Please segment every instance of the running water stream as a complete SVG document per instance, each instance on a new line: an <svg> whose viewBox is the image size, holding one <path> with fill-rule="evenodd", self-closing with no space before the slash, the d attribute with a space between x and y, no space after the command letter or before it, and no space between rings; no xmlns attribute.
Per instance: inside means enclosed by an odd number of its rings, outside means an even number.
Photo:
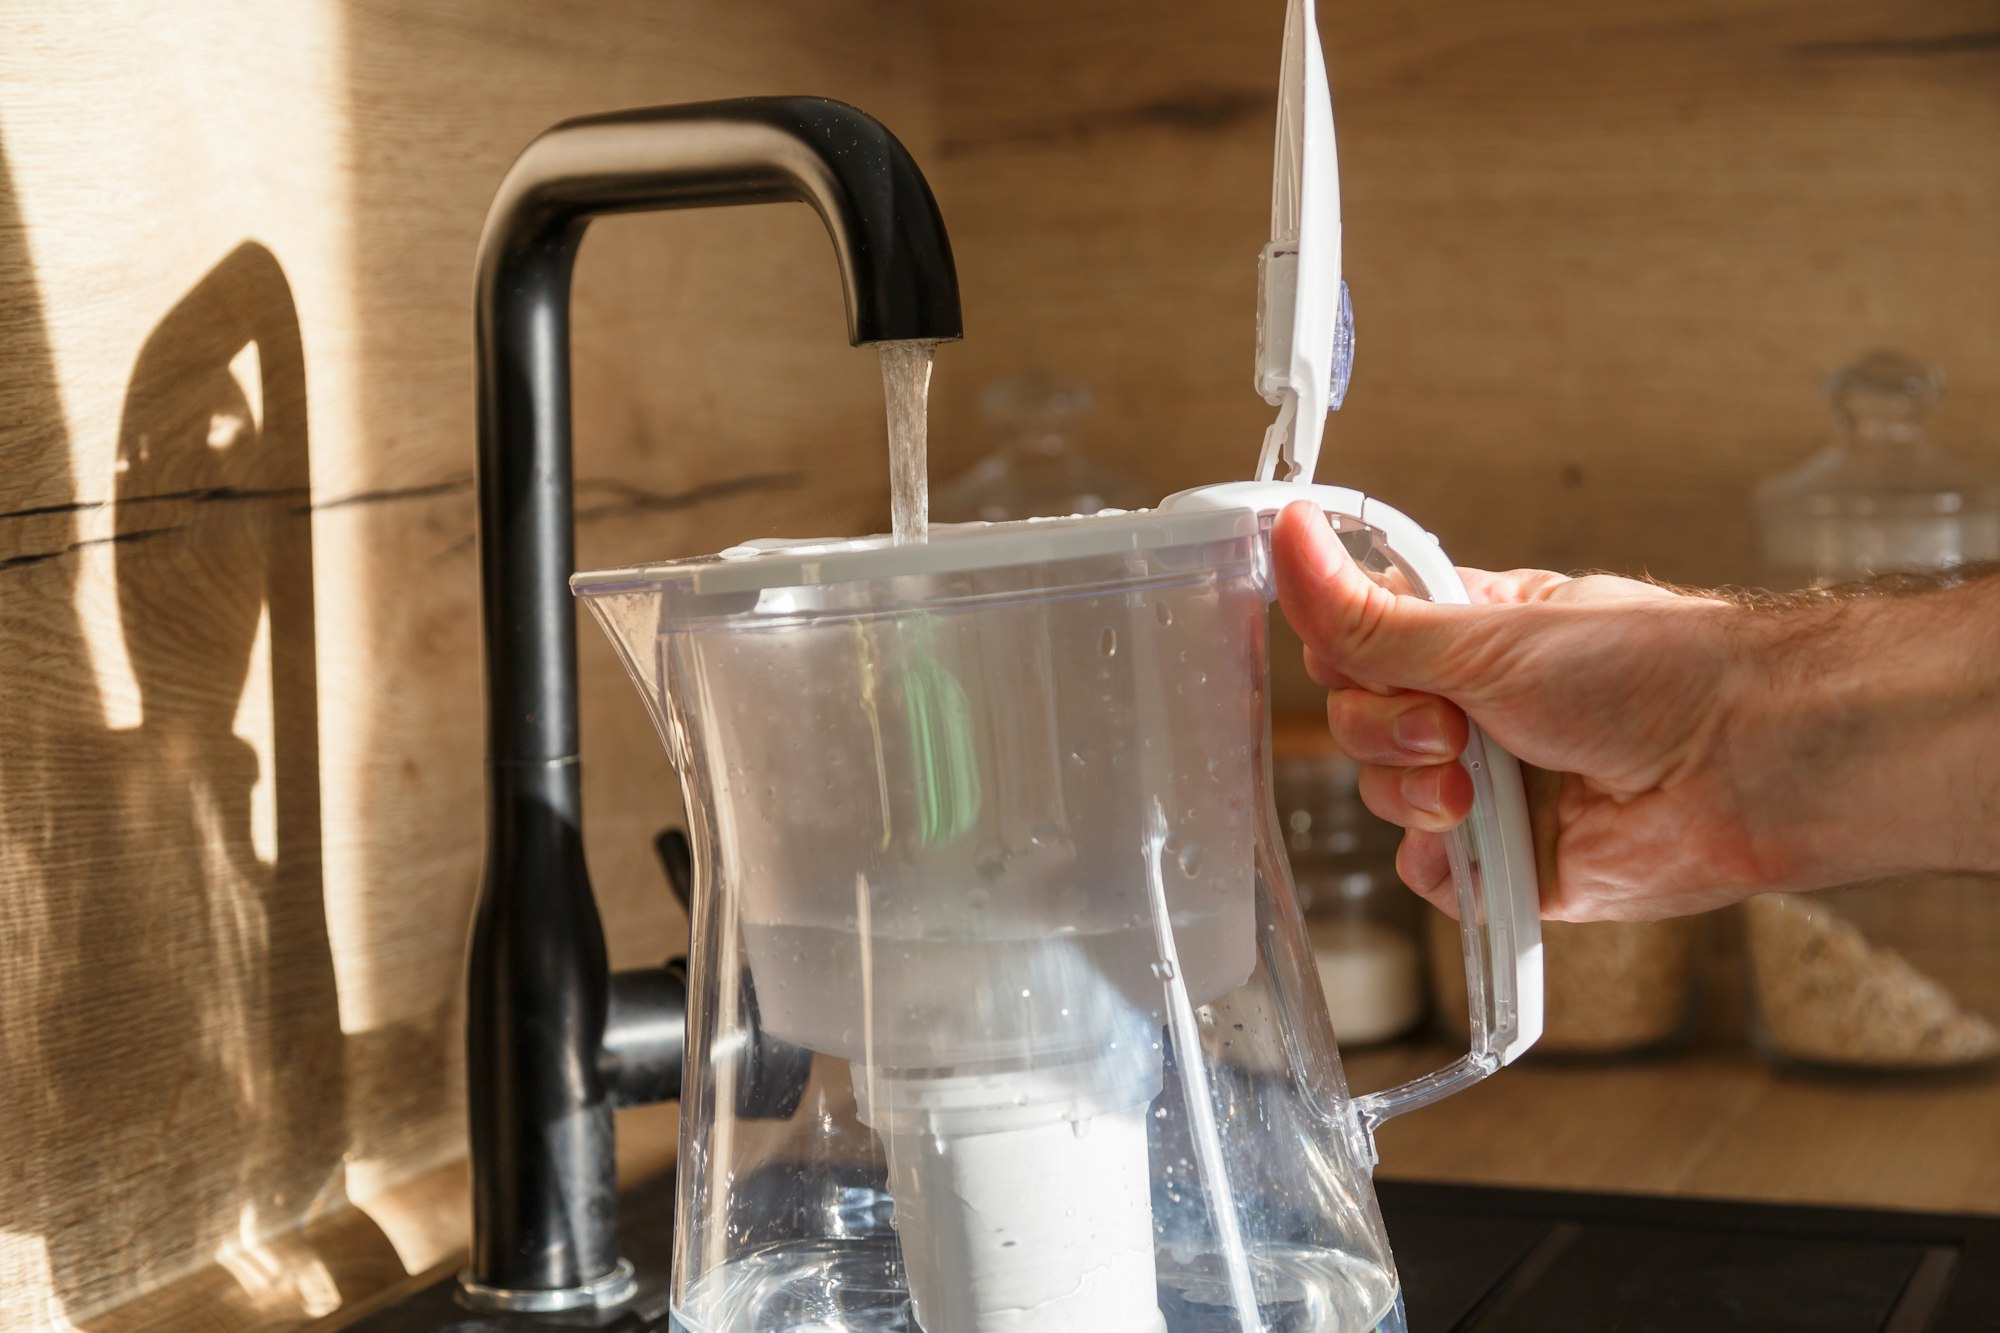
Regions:
<svg viewBox="0 0 2000 1333"><path fill-rule="evenodd" d="M886 401L892 505L892 534L896 543L925 541L928 531L927 443L927 402L935 342L926 340L888 341L878 345Z"/></svg>

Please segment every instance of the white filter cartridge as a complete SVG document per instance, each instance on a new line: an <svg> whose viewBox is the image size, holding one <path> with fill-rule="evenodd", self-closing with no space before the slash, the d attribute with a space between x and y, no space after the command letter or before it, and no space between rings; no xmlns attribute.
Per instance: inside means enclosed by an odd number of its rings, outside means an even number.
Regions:
<svg viewBox="0 0 2000 1333"><path fill-rule="evenodd" d="M1119 1054L1071 1069L1013 1074L903 1074L854 1066L858 1110L885 1146L896 1228L915 1311L924 1333L1165 1333L1158 1307L1147 1129L1150 1103L1159 1090L1159 1056L1136 1062Z"/></svg>

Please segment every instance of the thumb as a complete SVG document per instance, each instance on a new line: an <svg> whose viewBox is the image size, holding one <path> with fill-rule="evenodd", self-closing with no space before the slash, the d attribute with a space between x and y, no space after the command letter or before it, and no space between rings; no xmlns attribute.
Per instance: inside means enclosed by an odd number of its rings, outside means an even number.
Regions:
<svg viewBox="0 0 2000 1333"><path fill-rule="evenodd" d="M1450 668L1454 639L1460 648L1470 608L1435 605L1415 595L1400 595L1374 581L1351 559L1318 506L1301 500L1286 507L1273 527L1272 546L1280 603L1288 621L1313 653L1360 684L1443 694L1451 689Z"/></svg>

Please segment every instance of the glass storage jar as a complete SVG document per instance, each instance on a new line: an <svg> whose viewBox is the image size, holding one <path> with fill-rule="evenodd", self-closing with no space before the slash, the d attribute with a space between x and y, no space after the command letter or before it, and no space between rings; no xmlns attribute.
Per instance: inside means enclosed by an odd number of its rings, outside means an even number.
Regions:
<svg viewBox="0 0 2000 1333"><path fill-rule="evenodd" d="M937 522L998 521L1148 507L1158 499L1158 492L1134 477L1091 458L1080 445L1095 400L1087 386L1039 371L989 384L980 397L980 416L997 448L965 472L934 491L930 515Z"/></svg>
<svg viewBox="0 0 2000 1333"><path fill-rule="evenodd" d="M1335 1031L1343 1047L1386 1041L1409 1032L1424 1016L1426 1004L1420 936L1421 900L1399 883L1394 864L1400 831L1370 813L1360 802L1357 766L1334 747L1324 720L1308 718L1273 726L1274 798L1318 971ZM1460 973L1464 968L1455 948L1443 964Z"/></svg>
<svg viewBox="0 0 2000 1333"><path fill-rule="evenodd" d="M1832 374L1825 385L1836 427L1835 439L1796 468L1759 484L1755 495L1768 581L1776 588L1826 587L1886 573L1937 570L2000 558L2000 477L1931 442L1926 419L1943 394L1944 372L1896 352L1874 352Z"/></svg>
<svg viewBox="0 0 2000 1333"><path fill-rule="evenodd" d="M1753 1042L1768 1061L1786 1068L1911 1074L1992 1067L2000 1052L2000 916L1990 876L1918 876L1808 895L1770 894L1745 904L1744 926Z"/></svg>

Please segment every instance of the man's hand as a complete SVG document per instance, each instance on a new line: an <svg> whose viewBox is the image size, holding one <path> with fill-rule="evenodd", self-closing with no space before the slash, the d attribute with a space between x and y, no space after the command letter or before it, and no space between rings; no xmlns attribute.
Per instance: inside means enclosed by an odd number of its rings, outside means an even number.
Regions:
<svg viewBox="0 0 2000 1333"><path fill-rule="evenodd" d="M1838 606L1778 615L1617 577L1463 571L1472 606L1439 606L1396 591L1355 566L1315 507L1301 501L1280 515L1273 537L1281 606L1307 646L1307 670L1330 691L1328 711L1335 742L1362 765L1361 796L1373 812L1408 829L1397 863L1404 880L1427 898L1447 906L1452 894L1441 834L1465 819L1473 800L1470 779L1455 761L1466 741L1468 714L1500 745L1556 780L1535 785L1538 834L1554 821L1554 877L1542 887L1544 915L1556 919L1645 919L1696 912L1773 888L1816 888L1906 868L1989 862L2000 854L1989 831L1967 836L1964 822L1995 806L1995 686L1939 672L1969 616L1984 633L1986 664L2000 631L1995 598L1936 609L1958 592L1904 600L1929 620L1888 623L1888 602L1844 618ZM1983 802L1948 798L1949 784L1965 785L1967 766L1986 769ZM1884 688L1870 664L1908 673L1908 684Z"/></svg>

